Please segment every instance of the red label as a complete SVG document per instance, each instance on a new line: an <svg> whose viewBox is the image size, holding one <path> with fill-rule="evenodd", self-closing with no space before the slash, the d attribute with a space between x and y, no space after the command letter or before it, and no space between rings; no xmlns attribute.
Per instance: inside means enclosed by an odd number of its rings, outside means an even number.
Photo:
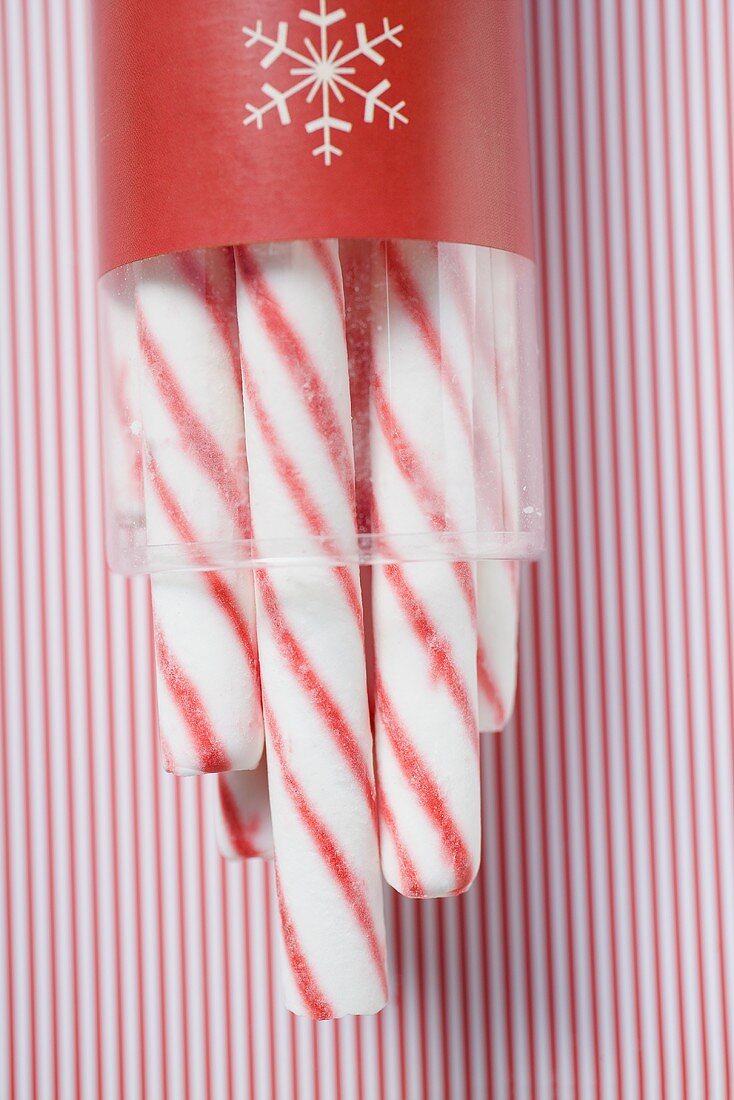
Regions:
<svg viewBox="0 0 734 1100"><path fill-rule="evenodd" d="M425 239L483 244L531 256L532 236L521 0L112 0L94 0L95 20L100 268L102 272L143 257L197 247L241 242L328 237Z"/></svg>

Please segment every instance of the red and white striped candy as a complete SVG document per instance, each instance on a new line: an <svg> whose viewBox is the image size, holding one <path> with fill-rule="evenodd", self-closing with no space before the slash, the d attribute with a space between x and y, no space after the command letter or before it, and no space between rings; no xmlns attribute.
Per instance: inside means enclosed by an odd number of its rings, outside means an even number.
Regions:
<svg viewBox="0 0 734 1100"><path fill-rule="evenodd" d="M270 859L273 854L273 842L266 762L264 756L255 770L226 772L217 776L216 831L218 846L221 853L226 859L259 858Z"/></svg>
<svg viewBox="0 0 734 1100"><path fill-rule="evenodd" d="M459 492L452 488L452 499L460 503L465 443L469 441L474 455L475 479L465 481L475 494L473 512L466 501L454 516L461 540L477 531L479 540L493 542L518 528L518 370L516 277L511 254L468 245L438 245L440 341L447 362L464 371L471 370L471 381L461 389L471 401L471 433L458 438L450 452L459 460ZM511 715L516 681L519 568L518 562L482 559L476 564L478 645L477 650L478 706L479 730L501 730ZM469 426L468 409L461 419Z"/></svg>
<svg viewBox="0 0 734 1100"><path fill-rule="evenodd" d="M500 731L506 725L512 715L517 677L520 565L519 561L481 561L477 567L478 674L479 728L482 732Z"/></svg>
<svg viewBox="0 0 734 1100"><path fill-rule="evenodd" d="M322 1019L378 1011L387 1001L385 949L371 734L366 690L362 606L357 565L288 565L256 572L257 618L287 1004L293 1011ZM283 548L308 541L342 561L355 556L354 469L342 285L336 244L318 242L237 248L238 302L253 527L259 551L266 554L269 539Z"/></svg>
<svg viewBox="0 0 734 1100"><path fill-rule="evenodd" d="M439 560L374 567L372 582L372 605L375 657L375 732L381 819L382 867L388 882L403 893L418 897L447 895L467 889L476 874L480 856L480 806L477 717L476 609L473 571L466 563ZM370 435L374 527L381 532L441 534L472 524L473 488L470 364L450 361L441 345L441 308L450 309L448 291L443 288L437 246L418 242L375 245L374 366L371 389L372 426ZM448 552L455 551L458 541L449 539Z"/></svg>
<svg viewBox="0 0 734 1100"><path fill-rule="evenodd" d="M517 283L514 256L498 250L477 249L477 349L474 395L476 435L478 525L480 530L515 532L518 528L519 496L518 478L519 414L517 325L518 321ZM480 561L477 573L479 724L482 731L501 730L511 716L516 688L520 566L517 561Z"/></svg>
<svg viewBox="0 0 734 1100"><path fill-rule="evenodd" d="M147 536L149 546L227 542L249 536L247 474L244 447L244 420L237 348L234 264L231 250L218 249L142 261L135 266L135 294L139 348ZM179 774L255 768L262 753L263 731L254 622L254 583L249 571L196 571L192 570L152 575L152 594L156 649L158 716L165 768ZM197 568L207 563L201 552L191 550L190 564Z"/></svg>

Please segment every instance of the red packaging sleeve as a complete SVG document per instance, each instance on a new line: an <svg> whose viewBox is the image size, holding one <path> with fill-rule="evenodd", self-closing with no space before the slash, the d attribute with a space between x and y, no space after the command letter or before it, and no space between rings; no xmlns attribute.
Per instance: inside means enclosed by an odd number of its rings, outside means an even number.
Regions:
<svg viewBox="0 0 734 1100"><path fill-rule="evenodd" d="M193 248L240 242L328 237L429 239L480 244L532 256L532 233L521 0L252 0L94 0L100 273L140 258Z"/></svg>

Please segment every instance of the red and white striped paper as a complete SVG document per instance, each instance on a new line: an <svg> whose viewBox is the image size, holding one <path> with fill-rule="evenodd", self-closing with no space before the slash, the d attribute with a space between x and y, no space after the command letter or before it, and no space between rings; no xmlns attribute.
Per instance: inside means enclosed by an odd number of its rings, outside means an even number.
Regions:
<svg viewBox="0 0 734 1100"><path fill-rule="evenodd" d="M87 33L83 0L0 0L0 250L0 406L2 619L0 785L0 1096L364 1098L726 1096L734 1073L734 815L731 550L734 537L734 9L728 0L527 0L547 402L550 546L542 565L524 572L518 716L502 736L484 743L484 855L481 879L466 897L419 904L388 896L389 937L394 985L390 1007L375 1019L313 1025L287 1016L276 989L272 873L263 864L225 864L216 853L208 784L163 775L153 734L152 657L147 583L108 578L103 559L96 388Z"/></svg>

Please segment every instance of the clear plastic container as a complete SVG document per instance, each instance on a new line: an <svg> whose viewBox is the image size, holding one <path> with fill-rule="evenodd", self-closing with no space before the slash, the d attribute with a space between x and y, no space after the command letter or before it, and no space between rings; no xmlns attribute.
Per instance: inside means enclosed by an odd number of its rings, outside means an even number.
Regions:
<svg viewBox="0 0 734 1100"><path fill-rule="evenodd" d="M113 569L127 574L285 564L534 558L541 552L544 536L543 476L533 263L522 256L471 245L409 241L319 241L204 249L132 263L100 279L109 559ZM249 466L257 462L259 492L281 493L290 500L266 530L251 530ZM333 530L320 519L333 513L328 499L341 491L351 500L354 529Z"/></svg>

